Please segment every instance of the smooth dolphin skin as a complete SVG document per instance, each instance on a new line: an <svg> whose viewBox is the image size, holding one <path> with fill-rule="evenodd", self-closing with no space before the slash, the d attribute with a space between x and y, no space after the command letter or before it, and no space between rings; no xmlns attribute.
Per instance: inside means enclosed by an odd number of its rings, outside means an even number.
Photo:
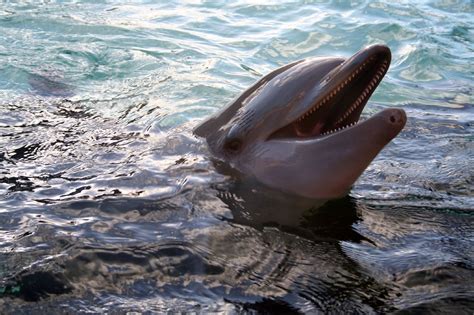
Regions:
<svg viewBox="0 0 474 315"><path fill-rule="evenodd" d="M402 109L386 109L359 123L360 115L366 103L388 70L391 59L390 48L382 45L372 45L361 50L348 59L334 57L305 59L284 66L266 75L219 112L196 127L193 133L206 139L212 153L245 176L249 176L272 188L303 197L319 199L337 198L347 194L353 184L384 146L400 132L406 123L406 115Z"/></svg>

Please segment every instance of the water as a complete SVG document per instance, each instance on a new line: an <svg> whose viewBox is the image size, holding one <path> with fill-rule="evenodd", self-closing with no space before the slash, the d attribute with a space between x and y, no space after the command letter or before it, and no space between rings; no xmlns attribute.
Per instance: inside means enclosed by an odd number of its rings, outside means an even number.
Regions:
<svg viewBox="0 0 474 315"><path fill-rule="evenodd" d="M213 312L328 313L443 312L472 313L474 309L474 201L473 197L474 115L474 6L472 1L410 1L241 1L133 2L122 4L112 1L52 2L2 2L0 8L0 304L1 313L116 312ZM256 223L254 209L240 197L231 179L217 173L202 142L190 134L192 127L232 99L262 75L283 64L309 56L350 55L370 43L386 43L394 52L390 71L364 111L365 116L387 107L403 107L410 118L405 129L375 160L354 187L349 196L299 216L299 226Z"/></svg>

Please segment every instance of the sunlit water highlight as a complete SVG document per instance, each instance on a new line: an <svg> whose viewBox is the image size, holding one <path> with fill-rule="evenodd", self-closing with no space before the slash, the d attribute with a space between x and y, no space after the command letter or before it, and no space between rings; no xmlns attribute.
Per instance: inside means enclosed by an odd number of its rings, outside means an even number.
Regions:
<svg viewBox="0 0 474 315"><path fill-rule="evenodd" d="M471 1L274 1L189 1L182 4L135 2L120 5L112 1L1 3L0 8L0 290L0 313L139 311L162 311L308 313L315 312L382 313L396 310L471 313L474 308L473 126L474 116L474 7ZM252 205L244 200L229 178L217 173L202 143L189 132L198 121L220 108L264 74L283 64L306 57L332 55L348 56L371 43L385 43L393 50L391 69L364 111L366 116L388 107L403 107L410 118L404 132L383 151L356 184L348 197L302 215L298 227L257 223Z"/></svg>

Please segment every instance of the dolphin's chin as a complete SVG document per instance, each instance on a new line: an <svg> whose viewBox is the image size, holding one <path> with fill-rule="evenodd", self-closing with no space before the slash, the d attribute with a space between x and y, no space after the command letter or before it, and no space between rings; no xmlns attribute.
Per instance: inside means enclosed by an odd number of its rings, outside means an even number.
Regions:
<svg viewBox="0 0 474 315"><path fill-rule="evenodd" d="M387 72L391 60L390 52L382 50L367 56L362 56L358 59L354 57L349 59L340 65L330 76L326 85L328 88L320 94L313 104L306 108L301 109L301 114L295 119L288 124L272 133L268 139L282 138L299 140L298 139L304 140L308 138L315 138L338 132L344 129L352 126L358 123L362 111L368 100Z"/></svg>

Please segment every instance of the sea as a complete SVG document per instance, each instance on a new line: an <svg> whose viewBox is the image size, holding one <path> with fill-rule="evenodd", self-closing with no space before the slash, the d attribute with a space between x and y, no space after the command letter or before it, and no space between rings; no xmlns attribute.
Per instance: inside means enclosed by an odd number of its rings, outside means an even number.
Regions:
<svg viewBox="0 0 474 315"><path fill-rule="evenodd" d="M369 314L474 314L474 2L461 0L379 1L352 0L120 1L0 1L0 314ZM345 197L297 213L296 224L258 220L257 209L235 189L238 180L219 171L204 142L191 132L200 121L217 112L266 73L298 59L325 56L350 56L369 44L385 44L392 50L391 68L363 111L362 120L385 108L403 108L409 117L405 128L375 159ZM293 204L288 204L288 217L294 214ZM266 207L279 206L277 198Z"/></svg>

